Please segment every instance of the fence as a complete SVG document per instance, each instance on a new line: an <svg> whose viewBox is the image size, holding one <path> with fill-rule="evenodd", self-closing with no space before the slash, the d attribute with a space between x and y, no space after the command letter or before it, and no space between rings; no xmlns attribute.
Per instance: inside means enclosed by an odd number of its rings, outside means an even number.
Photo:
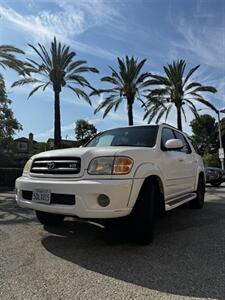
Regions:
<svg viewBox="0 0 225 300"><path fill-rule="evenodd" d="M5 187L10 188L8 187L13 188L15 185L15 180L22 175L23 169L21 168L0 168L0 188L4 188Z"/></svg>

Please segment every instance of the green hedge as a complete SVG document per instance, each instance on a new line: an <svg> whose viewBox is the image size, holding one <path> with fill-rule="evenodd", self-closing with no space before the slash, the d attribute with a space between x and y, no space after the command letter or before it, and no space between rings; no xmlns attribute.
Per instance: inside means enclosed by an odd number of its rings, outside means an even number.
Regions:
<svg viewBox="0 0 225 300"><path fill-rule="evenodd" d="M0 187L14 187L15 185L15 180L22 175L23 169L21 168L0 168Z"/></svg>

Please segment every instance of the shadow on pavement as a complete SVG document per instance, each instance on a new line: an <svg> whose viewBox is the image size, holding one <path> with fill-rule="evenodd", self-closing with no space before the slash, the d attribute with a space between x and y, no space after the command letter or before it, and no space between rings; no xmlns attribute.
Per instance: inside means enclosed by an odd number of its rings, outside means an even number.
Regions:
<svg viewBox="0 0 225 300"><path fill-rule="evenodd" d="M2 195L0 198L0 225L8 225L25 224L36 221L36 219L32 210L28 209L20 208L17 204L15 200L15 196L14 194L10 194L3 197Z"/></svg>
<svg viewBox="0 0 225 300"><path fill-rule="evenodd" d="M140 246L129 243L122 239L121 235L113 236L113 244L108 244L104 242L104 230L88 223L80 223L72 221L66 221L62 227L58 228L44 228L51 234L47 237L43 238L42 243L45 248L50 252L55 255L89 270L127 282L132 283L147 288L176 295L224 299L225 297L225 265L224 261L225 257L225 202L206 202L204 210L190 210L186 208L177 209L166 214L166 216L159 220L156 225L156 236L152 245L148 246Z"/></svg>

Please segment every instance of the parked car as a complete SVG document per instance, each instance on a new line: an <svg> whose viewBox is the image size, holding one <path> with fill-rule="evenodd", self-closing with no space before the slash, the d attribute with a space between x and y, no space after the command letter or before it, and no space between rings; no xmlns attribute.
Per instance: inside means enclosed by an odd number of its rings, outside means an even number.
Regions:
<svg viewBox="0 0 225 300"><path fill-rule="evenodd" d="M213 167L207 167L206 169L205 167L206 183L210 183L213 187L217 187L221 185L221 183L225 181L225 177L224 172L222 169Z"/></svg>
<svg viewBox="0 0 225 300"><path fill-rule="evenodd" d="M168 124L157 125L133 126L113 129L102 132L93 138L85 147L55 150L37 154L30 159L24 167L23 176L16 180L16 199L19 206L35 209L38 220L43 224L60 224L66 216L73 216L86 219L111 220L105 223L107 227L113 221L123 220L122 224L137 241L144 244L151 243L153 235L154 216L175 208L189 201L191 208L201 209L204 205L205 183L204 165L201 158L196 152L185 134L169 125Z"/></svg>

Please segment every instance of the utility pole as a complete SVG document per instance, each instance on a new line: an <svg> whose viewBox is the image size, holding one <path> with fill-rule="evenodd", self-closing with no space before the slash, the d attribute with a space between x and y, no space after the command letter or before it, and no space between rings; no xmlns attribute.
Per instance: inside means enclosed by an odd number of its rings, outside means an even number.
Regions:
<svg viewBox="0 0 225 300"><path fill-rule="evenodd" d="M218 124L219 140L219 156L221 163L221 167L223 171L224 169L224 150L222 144L221 128L220 119L220 112L224 112L219 110L218 111L217 113L218 117Z"/></svg>

